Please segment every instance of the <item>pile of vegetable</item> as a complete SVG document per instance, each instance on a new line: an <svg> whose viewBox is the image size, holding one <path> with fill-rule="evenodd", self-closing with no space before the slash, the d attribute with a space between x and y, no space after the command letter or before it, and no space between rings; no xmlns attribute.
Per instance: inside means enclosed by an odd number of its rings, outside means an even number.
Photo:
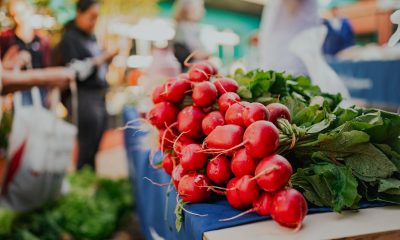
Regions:
<svg viewBox="0 0 400 240"><path fill-rule="evenodd" d="M160 166L169 174L178 193L184 203L196 203L208 201L215 194L225 196L228 202L233 208L255 212L260 215L271 215L273 219L281 225L293 228L300 228L303 218L307 215L308 204L329 207L338 213L344 209L357 209L361 199L400 204L400 115L373 109L366 109L355 107L342 107L342 98L339 94L335 95L321 92L320 88L311 84L311 80L306 77L293 77L288 74L271 71L254 70L246 73L238 69L233 76L225 77L219 76L216 68L206 61L191 66L188 72L168 80L162 86L157 86L152 95L154 106L149 112L147 118L149 122L159 130L159 146L164 155Z"/></svg>
<svg viewBox="0 0 400 240"><path fill-rule="evenodd" d="M65 239L109 239L119 225L123 223L132 212L132 196L131 187L128 180L112 180L96 177L94 173L87 168L82 171L71 175L68 178L70 185L70 191L55 202L50 203L43 208L26 213L17 213L7 209L0 209L0 239L36 240Z"/></svg>
<svg viewBox="0 0 400 240"><path fill-rule="evenodd" d="M12 122L12 112L10 111L4 111L2 108L3 114L1 121L0 119L0 160L5 159L6 155L6 153L9 143L8 141L10 132L11 132ZM1 105L0 107L1 109Z"/></svg>

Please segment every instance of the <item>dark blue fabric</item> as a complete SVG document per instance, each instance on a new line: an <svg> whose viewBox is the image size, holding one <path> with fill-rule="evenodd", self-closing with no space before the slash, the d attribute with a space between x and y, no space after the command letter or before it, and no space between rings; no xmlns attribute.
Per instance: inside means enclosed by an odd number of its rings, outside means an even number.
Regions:
<svg viewBox="0 0 400 240"><path fill-rule="evenodd" d="M176 240L180 239L185 240L202 240L203 233L208 231L226 228L253 222L269 219L269 217L261 217L253 213L231 221L221 222L220 219L228 218L236 215L242 212L229 207L227 200L215 199L208 203L196 204L191 204L184 207L191 212L201 214L207 214L206 218L184 214L184 223L180 232L178 233L175 228L175 218L174 211L176 204L176 192L172 186L171 191L167 198L167 187L160 187L152 184L143 177L147 177L158 183L169 183L170 177L161 170L151 168L149 162L149 151L144 151L140 149L139 144L140 139L144 134L128 128L125 132L125 141L127 153L129 161L129 170L134 190L136 204L136 208L139 218L142 232L147 239L153 239L151 231L168 240ZM125 123L138 118L138 113L132 108L125 108L123 116ZM324 212L330 212L329 208L316 208L314 207L309 209L309 214ZM362 203L361 208L384 206L382 203ZM161 154L159 152L156 158L160 158Z"/></svg>
<svg viewBox="0 0 400 240"><path fill-rule="evenodd" d="M32 105L33 103L31 92L30 90L26 90L21 92L22 94L22 105L26 106L27 105ZM48 104L46 103L47 95L47 89L42 87L39 88L40 91L42 104L43 106L47 106Z"/></svg>
<svg viewBox="0 0 400 240"><path fill-rule="evenodd" d="M336 55L338 52L347 48L354 45L355 41L355 39L353 31L350 23L348 19L344 18L340 18L341 24L341 28L337 30L337 29L333 28L333 27L329 20L324 20L324 24L327 28L328 29L328 33L323 46L323 53L327 55Z"/></svg>
<svg viewBox="0 0 400 240"><path fill-rule="evenodd" d="M368 103L381 104L396 108L400 106L400 96L399 92L400 86L400 60L394 60L392 61L331 61L329 64L345 82L349 89L352 97L362 99Z"/></svg>

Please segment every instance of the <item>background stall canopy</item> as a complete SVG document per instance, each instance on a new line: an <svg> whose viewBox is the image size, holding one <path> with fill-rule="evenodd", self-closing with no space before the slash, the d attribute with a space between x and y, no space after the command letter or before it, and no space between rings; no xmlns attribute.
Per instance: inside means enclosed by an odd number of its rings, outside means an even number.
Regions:
<svg viewBox="0 0 400 240"><path fill-rule="evenodd" d="M341 7L347 5L352 4L357 2L357 0L320 0L320 3L321 1L323 7L330 9L332 8Z"/></svg>

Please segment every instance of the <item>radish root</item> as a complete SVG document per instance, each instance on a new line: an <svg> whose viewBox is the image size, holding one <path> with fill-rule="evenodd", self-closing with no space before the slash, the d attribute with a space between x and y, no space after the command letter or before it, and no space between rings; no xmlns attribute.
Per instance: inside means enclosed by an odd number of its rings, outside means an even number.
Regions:
<svg viewBox="0 0 400 240"><path fill-rule="evenodd" d="M255 210L256 209L252 208L239 214L230 218L221 219L218 221L230 221L238 218L250 213L255 212Z"/></svg>
<svg viewBox="0 0 400 240"><path fill-rule="evenodd" d="M190 211L184 208L184 205L179 202L179 194L177 194L176 197L176 202L178 206L182 208L183 211L191 215L197 216L200 217L205 217L209 215L207 214L198 214Z"/></svg>
<svg viewBox="0 0 400 240"><path fill-rule="evenodd" d="M164 148L163 150L164 145L167 132L167 131L170 132L174 137L175 135L171 129L171 127L173 127L177 125L177 122L174 123L169 126L168 127L166 123L165 122L166 129L163 133L163 134L161 142L161 151L164 152Z"/></svg>
<svg viewBox="0 0 400 240"><path fill-rule="evenodd" d="M184 66L189 67L193 66L193 64L189 63L190 61L198 51L196 50L194 51L186 58L184 62Z"/></svg>
<svg viewBox="0 0 400 240"><path fill-rule="evenodd" d="M144 179L148 181L152 184L160 187L169 186L172 184L171 182L167 183L158 183L147 177L144 177Z"/></svg>
<svg viewBox="0 0 400 240"><path fill-rule="evenodd" d="M273 167L269 168L268 168L262 171L258 174L249 180L255 180L262 176L262 175L267 174L275 170L277 170L280 168L276 166Z"/></svg>
<svg viewBox="0 0 400 240"><path fill-rule="evenodd" d="M243 142L229 149L224 150L222 149L204 149L200 151L197 152L202 152L210 154L217 154L219 155L230 152L231 151L235 150L245 145L249 141L243 141Z"/></svg>

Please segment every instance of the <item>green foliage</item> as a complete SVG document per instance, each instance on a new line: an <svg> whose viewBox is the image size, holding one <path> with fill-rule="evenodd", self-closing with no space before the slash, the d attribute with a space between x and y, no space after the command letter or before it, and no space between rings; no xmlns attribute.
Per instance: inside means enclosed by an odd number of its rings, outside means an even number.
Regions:
<svg viewBox="0 0 400 240"><path fill-rule="evenodd" d="M294 186L303 190L306 198L312 203L318 206L329 206L335 211L340 212L344 207L352 208L356 207L360 197L357 192L357 181L353 175L351 168L343 166L339 166L329 163L320 163L318 164L313 164L304 169L299 169L292 177L291 181Z"/></svg>
<svg viewBox="0 0 400 240"><path fill-rule="evenodd" d="M280 153L289 156L295 156L290 160L299 166L291 181L293 186L303 191L304 195L308 201L316 205L329 207L338 212L346 208L356 208L361 197L371 201L382 201L400 204L400 115L375 109L367 109L355 107L349 107L345 108L340 105L342 98L339 94L335 95L321 92L319 87L313 86L310 79L306 77L293 77L284 73L257 70L246 73L238 69L233 77L240 83L239 95L247 101L257 101L262 97L269 101L258 101L264 104L271 102L281 102L288 107L292 115L292 124L282 118L277 122L280 130Z"/></svg>
<svg viewBox="0 0 400 240"><path fill-rule="evenodd" d="M12 113L8 111L4 112L1 120L0 121L0 159L6 156L4 156L6 151L9 144L8 138L11 131L12 125Z"/></svg>
<svg viewBox="0 0 400 240"><path fill-rule="evenodd" d="M2 218L3 211L0 211L0 223L2 223L0 230L0 235L6 238L26 240L35 239L48 240L59 239L63 236L69 235L76 239L108 239L118 226L121 220L125 214L129 214L132 210L132 194L131 187L128 180L110 180L97 177L90 169L85 169L67 177L70 184L70 192L58 200L42 208L31 212L18 215L12 212Z"/></svg>
<svg viewBox="0 0 400 240"><path fill-rule="evenodd" d="M183 200L180 199L177 204L174 212L176 217L175 224L176 230L179 232L181 229L184 219L183 209L185 204Z"/></svg>

